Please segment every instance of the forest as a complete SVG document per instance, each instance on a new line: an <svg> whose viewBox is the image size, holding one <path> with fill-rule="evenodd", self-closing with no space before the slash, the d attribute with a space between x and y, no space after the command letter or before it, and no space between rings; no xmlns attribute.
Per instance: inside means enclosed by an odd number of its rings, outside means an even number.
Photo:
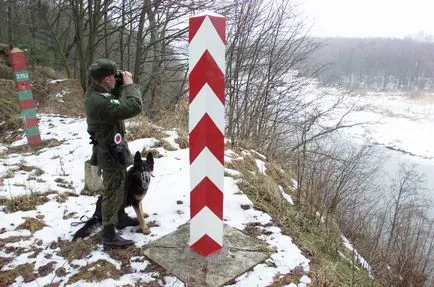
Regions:
<svg viewBox="0 0 434 287"><path fill-rule="evenodd" d="M324 84L331 86L344 86L350 88L361 88L378 91L409 91L434 90L434 43L428 39L416 39L410 38L402 39L372 38L367 39L347 38L325 38L319 39L321 44L319 49L315 52L310 63L310 67L321 66L323 70L319 77Z"/></svg>

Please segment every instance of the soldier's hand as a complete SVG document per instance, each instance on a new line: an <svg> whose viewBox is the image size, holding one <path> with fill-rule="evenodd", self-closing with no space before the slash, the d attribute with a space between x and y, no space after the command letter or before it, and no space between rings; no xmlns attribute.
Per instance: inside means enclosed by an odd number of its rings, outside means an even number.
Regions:
<svg viewBox="0 0 434 287"><path fill-rule="evenodd" d="M133 84L132 74L128 71L121 71L121 72L123 76L123 83L124 85L128 85Z"/></svg>

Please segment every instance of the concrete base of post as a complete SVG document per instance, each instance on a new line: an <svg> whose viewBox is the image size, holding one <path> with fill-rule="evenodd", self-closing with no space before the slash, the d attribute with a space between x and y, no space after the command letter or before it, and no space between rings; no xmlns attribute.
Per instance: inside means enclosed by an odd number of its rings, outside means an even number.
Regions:
<svg viewBox="0 0 434 287"><path fill-rule="evenodd" d="M185 283L188 286L207 286L214 287L221 286L226 283L244 273L254 266L268 258L273 251L268 246L265 242L249 236L230 226L224 225L224 236L223 249L217 253L209 256L202 256L189 248L188 244L189 236L189 222L178 228L176 231L148 244L145 248L144 254L154 262L158 264Z"/></svg>
<svg viewBox="0 0 434 287"><path fill-rule="evenodd" d="M102 194L102 193L104 189L101 177L98 174L98 168L95 166L91 165L89 161L85 161L84 167L85 171L85 183L84 190L81 194L91 195L95 195Z"/></svg>

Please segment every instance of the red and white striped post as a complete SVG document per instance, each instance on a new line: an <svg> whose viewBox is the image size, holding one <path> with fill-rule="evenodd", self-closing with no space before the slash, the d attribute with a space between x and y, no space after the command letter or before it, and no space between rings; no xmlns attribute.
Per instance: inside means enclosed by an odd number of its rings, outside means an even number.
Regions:
<svg viewBox="0 0 434 287"><path fill-rule="evenodd" d="M224 174L224 137L225 121L224 116L225 112L224 105L225 97L224 93L225 87L225 50L226 18L220 15L212 13L204 13L189 18L189 133L190 155L190 238L189 244L191 249L206 257L221 250L223 246L223 196Z"/></svg>
<svg viewBox="0 0 434 287"><path fill-rule="evenodd" d="M20 107L23 119L24 127L27 139L29 145L33 146L38 145L42 143L39 131L37 118L36 115L35 105L33 97L29 78L29 74L27 68L27 64L25 55L23 51L17 48L13 48L10 52L9 57L12 68L14 74L14 78L16 83L16 90L18 95Z"/></svg>

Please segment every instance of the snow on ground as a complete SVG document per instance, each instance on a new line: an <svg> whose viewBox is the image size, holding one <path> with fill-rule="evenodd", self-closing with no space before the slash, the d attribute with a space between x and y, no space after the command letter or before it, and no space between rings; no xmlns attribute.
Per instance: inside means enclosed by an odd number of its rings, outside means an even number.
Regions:
<svg viewBox="0 0 434 287"><path fill-rule="evenodd" d="M0 191L0 197L5 196L14 196L28 194L32 192L45 192L49 190L71 191L71 189L61 188L62 182L67 186L71 185L73 192L78 193L84 188L84 161L89 158L91 150L89 144L90 140L86 132L86 123L84 119L79 119L51 116L44 116L40 118L39 127L42 140L56 140L63 144L56 146L43 148L35 154L30 153L18 154L11 154L6 157L1 159L0 172L0 177L11 172L15 172L15 177L4 179L4 185ZM29 166L33 166L38 167L44 171L44 174L37 176L32 176L23 171L19 171L20 165L24 165ZM25 136L22 139L13 143L10 147L16 147L27 143Z"/></svg>
<svg viewBox="0 0 434 287"><path fill-rule="evenodd" d="M76 259L69 262L60 254L59 242L71 239L73 234L80 226L75 227L70 224L78 221L81 215L91 216L95 206L96 196L68 196L64 202L58 200L58 194L66 191L78 195L84 189L84 161L90 157L90 147L84 118L68 118L51 115L40 115L40 132L43 140L58 140L60 144L42 149L35 153L12 153L13 149L27 142L24 138L8 146L0 145L2 151L9 149L7 154L0 156L0 198L7 198L39 192L53 191L48 195L49 201L39 206L34 210L5 213L3 206L0 210L0 242L2 246L0 256L3 272L25 263L35 263L34 271L54 261L53 271L43 276L36 276L35 280L28 282L21 276L10 286L43 286L54 282L64 287L69 279L77 273L80 267L102 259L112 263L117 268L121 268L121 262L104 253L101 242L85 259ZM145 221L152 222L150 235L138 234L135 228L127 228L121 231L123 237L134 240L136 247L141 247L153 240L172 232L189 220L189 149L165 151L162 158L155 158L155 169L150 188L143 203L144 211L150 215ZM271 216L253 208L245 210L241 206L252 205L251 201L238 189L235 178L224 177L224 220L226 224L242 230L250 223L259 223L258 227L264 231L258 238L267 242L271 248L276 250L269 259L236 279L232 286L269 286L276 276L282 276L297 267L309 272L309 260L305 258L290 237L282 234L280 228L273 225ZM141 283L155 281L155 271L145 271L150 262L142 256L130 258L131 272L121 275L118 280L108 279L101 282L89 282L79 281L68 286L116 286L130 284L134 286L139 279ZM43 218L46 226L32 234L28 230L16 228L28 218ZM155 144L156 139L140 139L129 143L132 152L149 148ZM183 282L172 276L164 276L164 281L160 278L158 282L160 286L184 286ZM311 281L307 276L303 276L298 284L292 283L286 286L305 286ZM168 141L176 148L174 139L177 135L170 131ZM24 236L15 242L1 242L13 236ZM224 157L241 157L232 151L227 151ZM8 253L8 249L16 249L22 247L20 254ZM128 208L127 212L134 217L133 208ZM226 169L230 175L238 172ZM54 273L64 267L64 273ZM35 246L41 249L39 253L34 251ZM262 167L261 160L256 162Z"/></svg>
<svg viewBox="0 0 434 287"><path fill-rule="evenodd" d="M351 253L354 253L355 261L360 263L362 267L366 269L371 277L372 277L372 270L368 262L359 254L357 250L355 250L353 246L350 242L346 237L341 235L344 245Z"/></svg>
<svg viewBox="0 0 434 287"><path fill-rule="evenodd" d="M294 205L292 198L290 195L286 193L282 187L282 186L279 185L278 187L281 192L281 193L283 197L289 204Z"/></svg>

